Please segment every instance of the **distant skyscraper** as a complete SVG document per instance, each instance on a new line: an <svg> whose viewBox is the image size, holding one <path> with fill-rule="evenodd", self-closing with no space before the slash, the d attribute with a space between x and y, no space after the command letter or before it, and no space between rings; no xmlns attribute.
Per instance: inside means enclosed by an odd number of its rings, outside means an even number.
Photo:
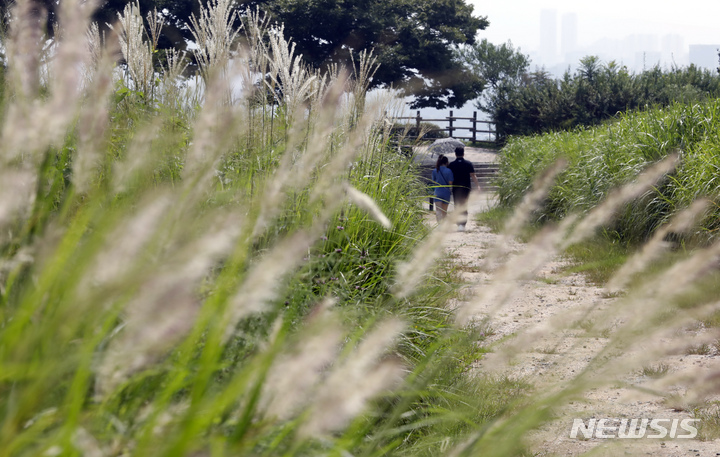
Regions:
<svg viewBox="0 0 720 457"><path fill-rule="evenodd" d="M710 45L691 45L689 47L689 58L690 64L693 64L699 67L706 68L714 71L720 66L718 59L718 49L720 49L720 44Z"/></svg>
<svg viewBox="0 0 720 457"><path fill-rule="evenodd" d="M541 10L540 23L540 54L542 61L538 63L542 65L552 65L556 63L558 51L557 37L558 33L557 20L557 10Z"/></svg>
<svg viewBox="0 0 720 457"><path fill-rule="evenodd" d="M688 65L688 56L685 50L684 41L682 35L672 34L668 34L661 37L661 48L663 61L668 66L672 65L676 66L683 67Z"/></svg>
<svg viewBox="0 0 720 457"><path fill-rule="evenodd" d="M570 61L574 60L574 56L572 56L577 47L578 34L577 17L577 13L566 13L562 15L561 32L561 58L566 61Z"/></svg>

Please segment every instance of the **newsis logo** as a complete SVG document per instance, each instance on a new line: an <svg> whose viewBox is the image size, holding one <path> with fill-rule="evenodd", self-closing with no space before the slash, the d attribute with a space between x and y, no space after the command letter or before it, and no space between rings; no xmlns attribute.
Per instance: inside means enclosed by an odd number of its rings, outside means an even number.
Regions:
<svg viewBox="0 0 720 457"><path fill-rule="evenodd" d="M593 437L603 439L615 438L622 439L659 438L659 439L668 438L674 439L695 438L698 432L694 424L701 419L663 419L634 418L630 419L590 419L586 421L582 419L574 419L570 435L572 439L578 439L578 435L585 439L589 439Z"/></svg>

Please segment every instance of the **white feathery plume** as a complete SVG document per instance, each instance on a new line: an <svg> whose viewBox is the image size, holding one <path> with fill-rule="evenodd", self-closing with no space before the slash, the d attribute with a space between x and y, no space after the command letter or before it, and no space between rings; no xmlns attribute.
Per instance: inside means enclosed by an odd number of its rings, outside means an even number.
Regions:
<svg viewBox="0 0 720 457"><path fill-rule="evenodd" d="M346 190L349 200L361 209L365 211L386 229L390 229L392 225L389 219L385 215L374 200L369 196L350 185L346 185Z"/></svg>
<svg viewBox="0 0 720 457"><path fill-rule="evenodd" d="M263 399L260 407L269 416L284 420L289 419L298 413L300 409L310 403L316 394L327 371L339 353L344 334L337 315L330 310L335 300L327 299L313 310L304 329L299 334L296 342L289 350L278 357L274 362L263 385Z"/></svg>
<svg viewBox="0 0 720 457"><path fill-rule="evenodd" d="M137 294L126 306L124 323L118 334L110 342L97 369L96 391L101 395L108 394L125 380L129 375L158 360L190 331L195 324L200 304L196 295L196 289L211 267L219 260L227 256L240 233L240 225L233 215L228 215L209 228L202 238L185 247L174 247L173 257L165 260L163 268L159 266L153 269L161 272L145 279Z"/></svg>
<svg viewBox="0 0 720 457"><path fill-rule="evenodd" d="M670 233L684 233L693 227L699 218L708 209L709 201L705 199L699 199L692 203L691 206L676 215L671 222L656 230L651 240L643 245L641 251L633 256L622 265L613 275L606 287L612 293L618 292L628 285L633 275L643 270L652 262L656 260L670 247L670 243L665 241L666 236Z"/></svg>
<svg viewBox="0 0 720 457"><path fill-rule="evenodd" d="M121 192L126 190L136 175L141 173L154 163L153 161L156 157L153 153L153 142L159 135L162 125L158 122L153 122L148 125L144 126L133 136L122 160L117 160L113 162L112 176L112 184L115 192Z"/></svg>
<svg viewBox="0 0 720 457"><path fill-rule="evenodd" d="M205 190L205 185L214 177L217 161L225 151L227 146L234 136L228 133L233 131L232 126L236 124L239 111L226 103L229 90L229 83L228 78L216 75L206 87L203 107L193 126L195 135L186 155L182 173L183 181L185 186L196 189L201 192Z"/></svg>
<svg viewBox="0 0 720 457"><path fill-rule="evenodd" d="M325 382L319 387L318 392L310 407L309 417L300 427L299 433L303 436L322 436L330 432L342 429L352 419L362 412L368 400L382 392L395 387L402 382L406 369L397 358L384 358L405 329L405 324L398 319L389 319L379 325L365 337L358 347L331 372Z"/></svg>
<svg viewBox="0 0 720 457"><path fill-rule="evenodd" d="M223 77L232 56L232 51L240 30L233 26L238 13L235 9L233 0L211 0L205 5L200 4L200 18L192 14L188 26L198 47L193 52L200 66L201 73L207 85L213 79Z"/></svg>
<svg viewBox="0 0 720 457"><path fill-rule="evenodd" d="M239 289L229 301L223 320L225 327L224 338L225 342L231 337L238 322L243 318L249 315L267 310L269 304L279 295L282 278L300 264L308 249L316 238L313 233L319 231L317 226L309 232L299 231L293 234L287 239L279 242L257 262L253 268L248 272Z"/></svg>
<svg viewBox="0 0 720 457"><path fill-rule="evenodd" d="M678 159L677 155L671 155L662 161L652 166L638 176L636 180L610 193L607 199L591 211L571 230L570 228L577 219L577 215L569 215L555 228L549 228L542 231L528 244L523 252L509 260L493 275L493 287L478 288L477 296L456 311L456 322L460 325L466 325L473 320L479 310L487 310L489 315L496 314L518 291L518 282L530 279L555 255L572 244L579 242L594 234L596 229L610 220L620 206L644 193L659 179L673 169ZM569 237L564 236L570 231Z"/></svg>
<svg viewBox="0 0 720 457"><path fill-rule="evenodd" d="M134 216L126 218L108 237L109 242L104 245L104 249L98 254L91 274L88 279L89 283L80 287L80 290L86 290L97 287L102 287L113 282L121 282L127 274L137 267L148 244L156 234L163 217L171 206L172 200L167 194L155 195L148 201L143 204Z"/></svg>
<svg viewBox="0 0 720 457"><path fill-rule="evenodd" d="M90 24L90 25L86 33L87 47L89 56L89 60L83 68L82 70L83 76L83 86L86 87L90 84L97 71L103 55L103 40L101 36L98 23L94 22Z"/></svg>
<svg viewBox="0 0 720 457"><path fill-rule="evenodd" d="M291 191L301 189L309 185L315 177L314 171L323 164L323 160L327 158L327 153L331 146L333 129L338 110L338 100L342 96L344 84L339 80L329 87L312 132L307 140L307 147L302 153L298 151L305 136L304 129L299 128L299 123L294 123L287 142L287 146L280 165L275 172L273 178L267 182L267 186L263 193L264 197L264 203L253 231L253 237L259 236L274 217L276 217L282 207L282 203ZM325 176L327 169L321 174Z"/></svg>
<svg viewBox="0 0 720 457"><path fill-rule="evenodd" d="M88 191L90 187L102 160L101 151L104 145L109 124L111 95L114 89L110 60L108 55L95 65L96 71L87 89L88 96L84 104L80 109L78 127L77 125L78 139L77 152L74 159L73 168L73 182L78 192L82 193Z"/></svg>
<svg viewBox="0 0 720 457"><path fill-rule="evenodd" d="M445 237L454 227L459 211L456 211L449 214L433 232L418 246L414 249L412 257L408 261L398 264L397 269L397 278L393 290L394 295L399 298L404 298L414 292L417 286L430 268L442 253L442 244Z"/></svg>
<svg viewBox="0 0 720 457"><path fill-rule="evenodd" d="M497 260L499 258L507 252L508 245L510 240L520 235L521 230L530 220L531 215L538 209L548 194L558 174L566 168L568 160L560 159L545 170L534 182L532 190L524 195L523 199L519 205L514 210L512 215L505 224L497 240L489 250L483 262L484 268L490 269Z"/></svg>
<svg viewBox="0 0 720 457"><path fill-rule="evenodd" d="M295 113L298 108L313 96L313 84L316 78L306 68L301 55L294 56L295 44L284 38L284 26L270 28L268 35L271 52L269 62L271 70L270 77L272 81L281 91L282 102L287 106L288 114ZM290 124L292 119L287 119Z"/></svg>
<svg viewBox="0 0 720 457"><path fill-rule="evenodd" d="M37 184L37 174L27 170L0 170L0 229L15 219L19 213L26 212L31 208L35 200ZM5 233L4 229L0 233Z"/></svg>
<svg viewBox="0 0 720 457"><path fill-rule="evenodd" d="M150 97L154 79L154 70L152 58L152 49L145 40L146 32L138 1L127 4L122 13L118 13L119 25L118 35L121 51L126 63L128 71L134 85L133 89L141 91L148 97ZM110 28L115 29L113 25L109 24Z"/></svg>
<svg viewBox="0 0 720 457"><path fill-rule="evenodd" d="M24 102L34 99L37 95L40 83L40 56L44 40L43 27L45 20L45 13L33 7L33 3L29 0L16 0L9 11L13 19L10 23L9 39L6 41L8 65L8 80L11 89Z"/></svg>
<svg viewBox="0 0 720 457"><path fill-rule="evenodd" d="M86 32L94 2L81 2L77 0L69 0L60 4L58 18L65 25L53 46L53 60L45 66L56 68L48 82L50 96L46 101L36 100L40 63L38 56L42 39L40 18L27 1L21 1L12 9L20 16L14 21L8 46L8 58L10 81L21 71L21 83L15 88L16 96L9 105L3 128L0 150L0 160L8 161L18 158L31 164L37 164L47 147L63 140L70 124L75 118L82 87L83 71L89 60L89 53L86 44ZM37 130L36 125L43 125L42 129Z"/></svg>

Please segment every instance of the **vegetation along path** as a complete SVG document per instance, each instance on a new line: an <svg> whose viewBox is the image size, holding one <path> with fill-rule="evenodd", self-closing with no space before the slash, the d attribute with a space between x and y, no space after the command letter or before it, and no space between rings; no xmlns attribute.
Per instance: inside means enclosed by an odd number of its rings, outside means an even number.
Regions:
<svg viewBox="0 0 720 457"><path fill-rule="evenodd" d="M720 368L720 358L715 350L682 351L663 357L648 365L633 365L633 357L661 346L669 347L711 332L699 325L689 325L682 332L643 339L643 343L620 352L607 351L615 329L612 308L617 299L600 287L589 283L582 274L567 274L568 259L556 256L542 266L534 277L515 282L509 288L511 296L500 309L496 308L496 301L479 299L502 293L508 265L526 251L526 244L493 232L490 228L474 221L473 216L491 207L496 199L492 191L473 192L470 204L471 221L465 232L449 232L444 240L444 247L466 284L456 305L459 310L472 302L474 320L489 318L489 337L485 340L491 352L476 364L476 373L507 376L528 381L538 396L574 391L555 404L555 417L530 435L528 446L533 456L580 455L593 449L601 455L712 456L720 455L720 440L707 439L707 430L717 424L705 423L696 439L663 438L621 439L586 438L580 432L575 439L570 437L573 420L607 419L605 424L612 427L621 424L623 419L665 419L669 435L673 419L698 419L698 405L708 406L709 398L693 399L689 396L693 382ZM485 160L492 160L492 154L469 150ZM678 427L675 436L689 433ZM706 414L701 420L710 422L713 418ZM598 359L616 359L597 364ZM434 224L434 217L428 216L428 223ZM648 435L657 433L648 427Z"/></svg>

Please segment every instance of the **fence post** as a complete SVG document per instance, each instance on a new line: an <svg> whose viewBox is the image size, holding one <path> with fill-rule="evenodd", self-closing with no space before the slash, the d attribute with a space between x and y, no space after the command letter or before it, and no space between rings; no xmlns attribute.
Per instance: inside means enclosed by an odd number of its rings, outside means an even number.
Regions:
<svg viewBox="0 0 720 457"><path fill-rule="evenodd" d="M477 112L475 111L474 110L473 115L472 136L472 141L475 142L477 141L476 135L477 129Z"/></svg>
<svg viewBox="0 0 720 457"><path fill-rule="evenodd" d="M448 127L450 137L453 137L453 112L454 111L450 110L448 119L449 121L449 129Z"/></svg>
<svg viewBox="0 0 720 457"><path fill-rule="evenodd" d="M420 110L417 110L416 115L416 138L418 138L420 137L421 121L422 119L420 115Z"/></svg>

